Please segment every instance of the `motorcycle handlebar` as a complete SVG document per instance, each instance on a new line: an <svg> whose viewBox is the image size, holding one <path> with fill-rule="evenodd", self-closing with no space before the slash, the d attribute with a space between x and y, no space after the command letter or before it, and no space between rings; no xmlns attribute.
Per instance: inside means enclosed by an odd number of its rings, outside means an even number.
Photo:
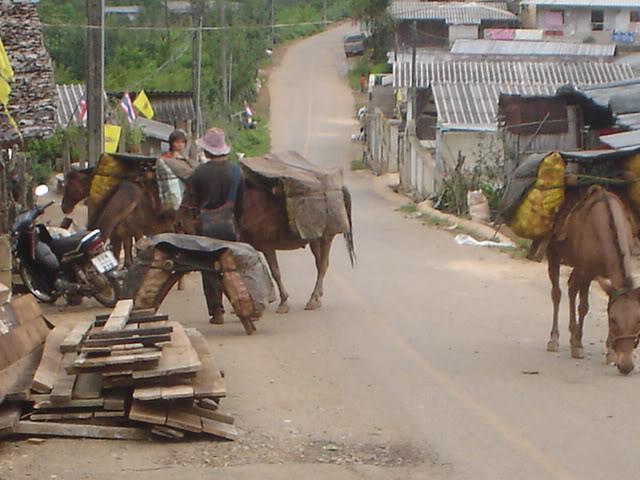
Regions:
<svg viewBox="0 0 640 480"><path fill-rule="evenodd" d="M43 214L45 210L51 206L55 203L55 201L51 201L46 204L38 207L38 216Z"/></svg>

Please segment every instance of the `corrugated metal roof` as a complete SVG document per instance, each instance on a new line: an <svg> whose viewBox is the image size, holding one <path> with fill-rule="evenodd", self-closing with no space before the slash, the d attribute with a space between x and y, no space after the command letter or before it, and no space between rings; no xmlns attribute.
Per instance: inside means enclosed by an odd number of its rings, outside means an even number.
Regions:
<svg viewBox="0 0 640 480"><path fill-rule="evenodd" d="M435 83L431 86L438 116L438 125L442 128L453 128L460 127L493 130L497 129L497 116L500 94L517 94L530 96L543 95L553 95L556 89L552 86L543 84L507 84L485 83Z"/></svg>
<svg viewBox="0 0 640 480"><path fill-rule="evenodd" d="M639 5L637 0L523 0L522 3L525 4L547 7L564 7L587 8L599 7L600 8L631 8L638 9Z"/></svg>
<svg viewBox="0 0 640 480"><path fill-rule="evenodd" d="M398 21L403 20L437 20L446 22L449 25L479 25L482 21L489 20L503 20L517 22L519 21L518 17L510 12L496 5L477 3L447 2L425 2L403 1L395 1L390 5L389 10L391 17Z"/></svg>
<svg viewBox="0 0 640 480"><path fill-rule="evenodd" d="M626 132L604 136L601 136L600 139L603 143L611 147L616 149L632 147L636 147L640 146L640 130L635 130Z"/></svg>
<svg viewBox="0 0 640 480"><path fill-rule="evenodd" d="M611 57L615 55L616 49L616 44L581 44L562 42L528 41L493 40L479 39L481 40L463 39L455 40L451 52L455 54L485 55L496 56L506 55L513 56L523 55L530 56L566 56L601 57Z"/></svg>
<svg viewBox="0 0 640 480"><path fill-rule="evenodd" d="M56 118L58 126L65 129L72 121L80 102L84 97L84 84L70 84L68 85L56 85L57 93L57 109Z"/></svg>
<svg viewBox="0 0 640 480"><path fill-rule="evenodd" d="M551 62L485 61L443 61L434 59L429 61L417 63L416 84L417 88L426 88L433 82L472 82L514 84L542 84L559 86L569 84L581 86L595 84L601 84L634 78L633 70L630 65L598 62ZM406 88L412 86L412 62L395 62L393 67L394 83L395 88Z"/></svg>

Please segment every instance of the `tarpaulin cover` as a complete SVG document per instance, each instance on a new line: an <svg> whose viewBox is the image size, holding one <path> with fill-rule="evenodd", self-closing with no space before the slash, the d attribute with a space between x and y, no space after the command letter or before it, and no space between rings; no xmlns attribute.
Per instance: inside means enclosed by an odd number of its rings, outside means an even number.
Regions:
<svg viewBox="0 0 640 480"><path fill-rule="evenodd" d="M349 224L343 189L343 175L341 169L325 169L310 162L297 153L291 152L272 154L262 157L241 159L241 163L249 173L267 180L280 183L284 190L290 231L304 240L316 239L326 235L332 235L349 232Z"/></svg>
<svg viewBox="0 0 640 480"><path fill-rule="evenodd" d="M153 236L149 241L154 248L171 248L196 254L208 254L214 256L228 250L233 254L236 266L248 291L252 298L256 312L260 314L266 309L267 305L275 300L275 292L269 271L263 256L251 246L244 243L223 241L206 237L168 233Z"/></svg>

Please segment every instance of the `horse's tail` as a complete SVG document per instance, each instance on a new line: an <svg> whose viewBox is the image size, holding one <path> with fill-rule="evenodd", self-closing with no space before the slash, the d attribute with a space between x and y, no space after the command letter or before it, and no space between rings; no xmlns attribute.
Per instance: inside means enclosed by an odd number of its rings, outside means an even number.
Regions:
<svg viewBox="0 0 640 480"><path fill-rule="evenodd" d="M352 210L352 198L350 192L347 188L343 186L343 193L345 205L347 211L349 226L349 231L343 234L344 236L352 267L354 267L357 261L355 250L354 241L353 231Z"/></svg>

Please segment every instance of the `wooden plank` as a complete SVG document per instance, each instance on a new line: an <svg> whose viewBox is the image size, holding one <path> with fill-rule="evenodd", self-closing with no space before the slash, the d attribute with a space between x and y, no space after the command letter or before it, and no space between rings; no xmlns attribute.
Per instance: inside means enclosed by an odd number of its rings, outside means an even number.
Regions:
<svg viewBox="0 0 640 480"><path fill-rule="evenodd" d="M35 413L30 416L30 419L34 421L46 421L69 420L85 420L93 418L93 412L61 412L57 413Z"/></svg>
<svg viewBox="0 0 640 480"><path fill-rule="evenodd" d="M33 382L33 378L42 358L43 346L40 346L13 364L8 368L0 372L0 404L5 398L9 401L25 401L29 399L31 395L31 386ZM3 391L5 396L3 399Z"/></svg>
<svg viewBox="0 0 640 480"><path fill-rule="evenodd" d="M12 433L15 423L20 419L21 410L19 406L12 404L7 404L0 406L0 437L7 434Z"/></svg>
<svg viewBox="0 0 640 480"><path fill-rule="evenodd" d="M128 323L150 323L169 320L169 316L165 314L160 314L156 315L150 314L145 314L141 315L138 311L135 311L130 314L129 318ZM96 315L95 326L104 326L109 317L109 314L99 314L101 315Z"/></svg>
<svg viewBox="0 0 640 480"><path fill-rule="evenodd" d="M190 398L194 398L194 391L192 385L176 385L174 386L140 387L136 388L133 393L133 398L139 400L145 401L160 400L173 400Z"/></svg>
<svg viewBox="0 0 640 480"><path fill-rule="evenodd" d="M125 392L128 397L128 392L122 391L114 391L105 396L104 401L104 410L124 410L126 403Z"/></svg>
<svg viewBox="0 0 640 480"><path fill-rule="evenodd" d="M192 345L181 324L174 322L168 322L173 329L172 342L163 348L161 357L157 365L153 368L145 370L134 371L132 375L134 379L149 378L159 377L169 375L195 372L199 371L201 367L201 363Z"/></svg>
<svg viewBox="0 0 640 480"><path fill-rule="evenodd" d="M152 335L140 336L136 335L129 338L118 338L96 339L86 340L83 344L82 348L89 348L106 347L131 344L141 344L144 346L153 346L160 343L171 342L171 334L165 334L163 335Z"/></svg>
<svg viewBox="0 0 640 480"><path fill-rule="evenodd" d="M129 417L131 420L158 425L166 425L168 407L167 403L151 403L134 400L129 411Z"/></svg>
<svg viewBox="0 0 640 480"><path fill-rule="evenodd" d="M114 309L111 313L103 328L103 332L113 332L122 330L127 323L131 312L133 308L133 300L128 299L118 301Z"/></svg>
<svg viewBox="0 0 640 480"><path fill-rule="evenodd" d="M226 396L226 389L224 380L205 339L200 332L195 329L187 329L186 332L202 364L202 368L197 373L193 381L194 394L196 398L214 397L217 398Z"/></svg>
<svg viewBox="0 0 640 480"><path fill-rule="evenodd" d="M94 399L73 399L62 402L56 402L52 400L48 400L36 402L33 407L35 410L52 409L58 408L71 409L99 407L104 407L104 399L100 398L96 398Z"/></svg>
<svg viewBox="0 0 640 480"><path fill-rule="evenodd" d="M235 440L238 436L238 432L236 427L232 425L207 418L202 418L202 431L209 434L226 439L231 440Z"/></svg>
<svg viewBox="0 0 640 480"><path fill-rule="evenodd" d="M39 366L35 373L32 386L33 390L38 393L50 393L52 390L59 373L62 362L63 355L60 351L60 344L65 339L71 328L69 325L61 324L54 329L47 337L45 343L42 358Z"/></svg>
<svg viewBox="0 0 640 480"><path fill-rule="evenodd" d="M173 329L171 326L165 326L161 327L150 327L136 328L112 332L98 331L89 333L89 340L104 339L129 338L136 336L164 335L172 333Z"/></svg>
<svg viewBox="0 0 640 480"><path fill-rule="evenodd" d="M73 392L73 399L94 399L102 397L103 381L103 377L98 373L82 373L77 375L77 377Z"/></svg>
<svg viewBox="0 0 640 480"><path fill-rule="evenodd" d="M89 333L89 331L93 328L94 322L90 320L84 321L77 323L63 341L60 346L60 351L63 353L67 353L74 352L78 350L82 342Z"/></svg>
<svg viewBox="0 0 640 480"><path fill-rule="evenodd" d="M163 387L144 387L142 388L136 388L133 393L134 400L146 401L161 400Z"/></svg>
<svg viewBox="0 0 640 480"><path fill-rule="evenodd" d="M157 425L152 428L151 433L166 438L174 440L179 440L184 439L185 433L179 430L164 426L159 426Z"/></svg>
<svg viewBox="0 0 640 480"><path fill-rule="evenodd" d="M162 352L158 351L153 351L136 354L128 354L90 357L83 352L74 363L73 368L70 370L73 372L82 371L82 369L87 368L117 366L137 363L140 362L151 362L159 360L162 356Z"/></svg>
<svg viewBox="0 0 640 480"><path fill-rule="evenodd" d="M202 421L203 419L197 415L177 407L169 407L167 416L166 425L170 427L197 433L202 432L203 428Z"/></svg>
<svg viewBox="0 0 640 480"><path fill-rule="evenodd" d="M198 400L198 405L203 408L210 410L218 410L219 406L218 402L212 399L208 398L203 398Z"/></svg>
<svg viewBox="0 0 640 480"><path fill-rule="evenodd" d="M66 373L66 368L73 364L78 355L74 352L72 353L64 353L62 361L59 376L55 383L51 393L51 400L54 402L65 402L71 400L76 379L76 375L71 375Z"/></svg>
<svg viewBox="0 0 640 480"><path fill-rule="evenodd" d="M15 299L10 303L0 307L4 311L3 320L0 325L9 328L8 333L0 334L0 370L8 367L15 362L31 352L42 344L47 337L50 331L46 323L41 315L34 318L29 318L33 313L29 303L26 303L24 307L27 311L21 311L21 308L17 308L13 305L19 302ZM37 313L41 312L37 309Z"/></svg>
<svg viewBox="0 0 640 480"><path fill-rule="evenodd" d="M149 438L148 431L138 428L75 424L26 421L18 421L14 428L15 433L27 435L46 436L72 437L83 438L108 439L137 440L145 440Z"/></svg>
<svg viewBox="0 0 640 480"><path fill-rule="evenodd" d="M126 417L126 414L124 410L98 410L94 412L94 417L97 418L122 418Z"/></svg>
<svg viewBox="0 0 640 480"><path fill-rule="evenodd" d="M202 408L196 405L195 405L191 407L190 406L189 411L201 417L210 419L229 424L235 424L235 418L219 410L210 410Z"/></svg>

